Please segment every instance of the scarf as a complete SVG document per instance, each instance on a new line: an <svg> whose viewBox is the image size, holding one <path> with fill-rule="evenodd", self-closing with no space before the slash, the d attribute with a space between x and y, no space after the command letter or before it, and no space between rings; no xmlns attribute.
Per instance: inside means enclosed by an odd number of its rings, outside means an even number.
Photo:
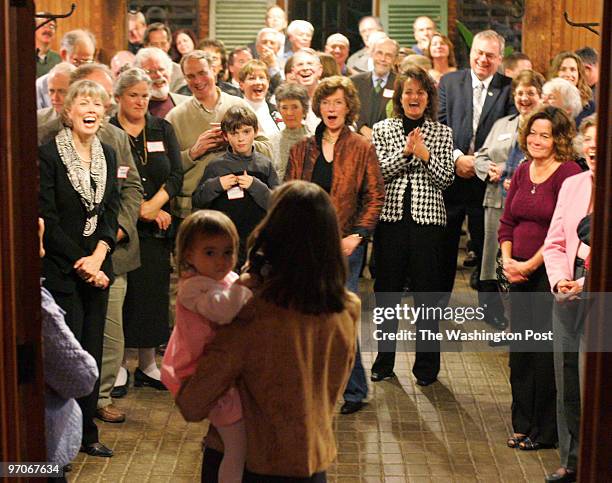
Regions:
<svg viewBox="0 0 612 483"><path fill-rule="evenodd" d="M81 159L75 148L72 130L64 127L58 134L55 139L60 157L67 171L67 175L72 186L79 195L86 212L86 221L82 236L89 236L93 234L97 227L99 207L105 193L107 173L107 167L101 143L97 137L94 138L91 150L91 164L89 170L82 165Z"/></svg>

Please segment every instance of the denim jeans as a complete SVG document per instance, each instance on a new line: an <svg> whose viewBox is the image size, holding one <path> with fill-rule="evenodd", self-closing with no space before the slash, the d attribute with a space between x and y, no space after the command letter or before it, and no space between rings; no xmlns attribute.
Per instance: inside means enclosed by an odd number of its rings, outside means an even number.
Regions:
<svg viewBox="0 0 612 483"><path fill-rule="evenodd" d="M362 364L360 352L359 340L357 340L356 354L355 361L347 386L344 392L344 400L348 402L360 402L367 398L368 392L368 388L365 371ZM364 246L360 244L348 258L348 266L347 289L358 294L359 275L364 254Z"/></svg>

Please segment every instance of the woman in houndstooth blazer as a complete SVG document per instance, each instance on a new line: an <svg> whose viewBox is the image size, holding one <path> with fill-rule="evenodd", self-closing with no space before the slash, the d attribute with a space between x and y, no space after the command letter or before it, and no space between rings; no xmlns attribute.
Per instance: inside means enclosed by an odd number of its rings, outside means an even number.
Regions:
<svg viewBox="0 0 612 483"><path fill-rule="evenodd" d="M385 201L375 233L374 252L376 267L375 293L378 306L394 306L399 303L405 282L409 277L413 289L415 306L436 304L435 296L427 295L441 290L439 272L439 247L446 222L446 211L441 192L453 182L454 174L452 130L436 121L437 115L437 94L434 82L425 71L417 67L409 67L396 81L393 102L395 116L374 125L373 138L385 185ZM413 371L419 385L428 385L436 381L440 366L439 343L417 339L416 356ZM372 368L371 380L377 382L394 376L395 341L381 341L377 358ZM438 331L438 321L418 320L416 329ZM398 320L385 322L382 330L393 333L397 331Z"/></svg>

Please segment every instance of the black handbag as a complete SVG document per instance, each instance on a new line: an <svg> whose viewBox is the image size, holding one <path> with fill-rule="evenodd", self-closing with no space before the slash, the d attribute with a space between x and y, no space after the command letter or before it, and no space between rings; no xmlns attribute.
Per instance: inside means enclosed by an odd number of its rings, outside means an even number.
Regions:
<svg viewBox="0 0 612 483"><path fill-rule="evenodd" d="M506 277L503 270L503 260L500 248L497 253L496 260L496 275L499 287L502 292L509 292L511 284Z"/></svg>

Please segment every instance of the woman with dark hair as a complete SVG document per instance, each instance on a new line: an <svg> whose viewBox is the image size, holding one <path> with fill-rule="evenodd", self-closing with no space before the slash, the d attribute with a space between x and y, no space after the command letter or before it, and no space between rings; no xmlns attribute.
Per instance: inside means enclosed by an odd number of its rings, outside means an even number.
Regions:
<svg viewBox="0 0 612 483"><path fill-rule="evenodd" d="M431 60L433 68L429 70L429 74L434 80L437 85L444 74L458 70L456 67L457 66L454 52L454 46L450 38L443 34L438 32L433 34L428 47L425 51L425 56Z"/></svg>
<svg viewBox="0 0 612 483"><path fill-rule="evenodd" d="M374 147L363 137L348 129L359 113L360 105L356 89L350 79L340 76L332 76L321 81L315 90L312 101L313 113L322 120L313 136L298 143L291 148L285 180L300 179L314 182L329 193L337 213L342 234L342 249L348 260L349 273L346 287L357 294L360 269L364 255L363 241L371 235L376 225L384 197L383 182ZM367 393L367 382L358 349L354 371L344 394L345 403L341 410L344 415L362 409Z"/></svg>
<svg viewBox="0 0 612 483"><path fill-rule="evenodd" d="M551 62L548 76L548 80L559 77L567 80L577 87L579 91L583 110L575 117L576 126L579 127L582 120L595 112L595 104L593 100L593 93L587 82L584 65L582 60L578 55L573 52L565 51L556 55Z"/></svg>
<svg viewBox="0 0 612 483"><path fill-rule="evenodd" d="M335 458L336 450L332 423L335 405L346 382L354 359L357 323L360 312L360 299L345 289L346 275L336 211L325 191L312 183L293 181L283 185L273 192L268 213L249 239L249 262L251 276L261 280L259 288L233 324L221 327L200 362L196 372L183 386L176 402L187 421L198 421L204 419L225 391L236 383L241 398L247 437L246 467L243 481L306 482L324 482L326 470ZM219 435L212 425L206 441L201 481L217 481L218 465L222 457Z"/></svg>
<svg viewBox="0 0 612 483"><path fill-rule="evenodd" d="M512 393L512 421L514 433L507 441L508 447L530 450L553 447L557 442L555 407L555 382L552 347L552 341L532 339L526 342L527 331L542 334L552 330L552 297L542 254L543 246L556 204L559 191L565 179L580 172L572 145L575 134L574 124L562 109L546 106L532 114L519 132L519 145L527 157L513 175L498 233L502 256L504 274L510 283L511 324L512 332L523 339L510 343L510 381Z"/></svg>
<svg viewBox="0 0 612 483"><path fill-rule="evenodd" d="M439 264L439 249L446 222L446 212L441 192L454 180L453 145L451 129L437 122L437 91L433 81L422 68L408 66L396 81L393 99L394 117L375 123L372 137L385 183L385 201L375 235L374 252L377 274L374 287L378 305L388 307L400 302L405 281L410 278L415 297L415 305L431 305L436 303L429 294L441 291ZM419 385L425 386L436 382L440 366L439 343L432 344L419 338L416 345L416 355L413 371ZM377 382L394 377L395 342L385 341L379 345L379 351L372 368L371 380ZM438 321L418 320L416 329L438 330ZM397 319L383 325L384 332L396 333L398 324Z"/></svg>
<svg viewBox="0 0 612 483"><path fill-rule="evenodd" d="M65 126L51 142L39 148L40 171L40 212L45 224L44 244L46 253L42 261L43 286L48 289L57 303L65 312L65 322L86 351L94 357L99 371L101 364L105 318L109 295L108 288L114 273L110 254L115 245L118 228L117 216L120 201L116 175L117 165L114 149L98 141L96 134L104 118L108 95L100 85L87 79L71 84L65 99L62 116ZM99 377L91 394L77 399L83 414L82 450L93 456L110 457L114 452L99 441L98 429L94 421L99 389Z"/></svg>
<svg viewBox="0 0 612 483"><path fill-rule="evenodd" d="M506 170L506 176L511 177L519 163L524 157L518 142L519 129L533 111L540 107L544 80L543 75L531 70L523 70L512 81L512 94L518 114L512 114L496 121L475 158L475 171L477 176L487 184L483 203L485 215L484 224L485 232L480 274L480 289L478 293L480 306L485 307L486 323L500 330L507 326L501 299L499 295L496 270L499 247L497 236L500 218L503 212L503 203L502 176Z"/></svg>
<svg viewBox="0 0 612 483"><path fill-rule="evenodd" d="M588 171L567 179L562 185L551 223L543 246L543 257L551 288L556 300L553 307L554 365L557 390L557 425L561 466L545 480L571 482L576 481L580 426L580 385L579 352L583 328L579 320L580 302L574 299L581 294L585 280L586 262L590 255L590 247L580 240L578 231L581 221L593 211L593 191L596 166L597 136L597 119L595 114L584 119L580 127L579 142L584 157L589 167Z"/></svg>
<svg viewBox="0 0 612 483"><path fill-rule="evenodd" d="M173 61L180 64L181 58L188 53L194 50L197 43L197 38L194 32L189 29L179 29L174 31L172 37L172 47L170 53L170 55Z"/></svg>

